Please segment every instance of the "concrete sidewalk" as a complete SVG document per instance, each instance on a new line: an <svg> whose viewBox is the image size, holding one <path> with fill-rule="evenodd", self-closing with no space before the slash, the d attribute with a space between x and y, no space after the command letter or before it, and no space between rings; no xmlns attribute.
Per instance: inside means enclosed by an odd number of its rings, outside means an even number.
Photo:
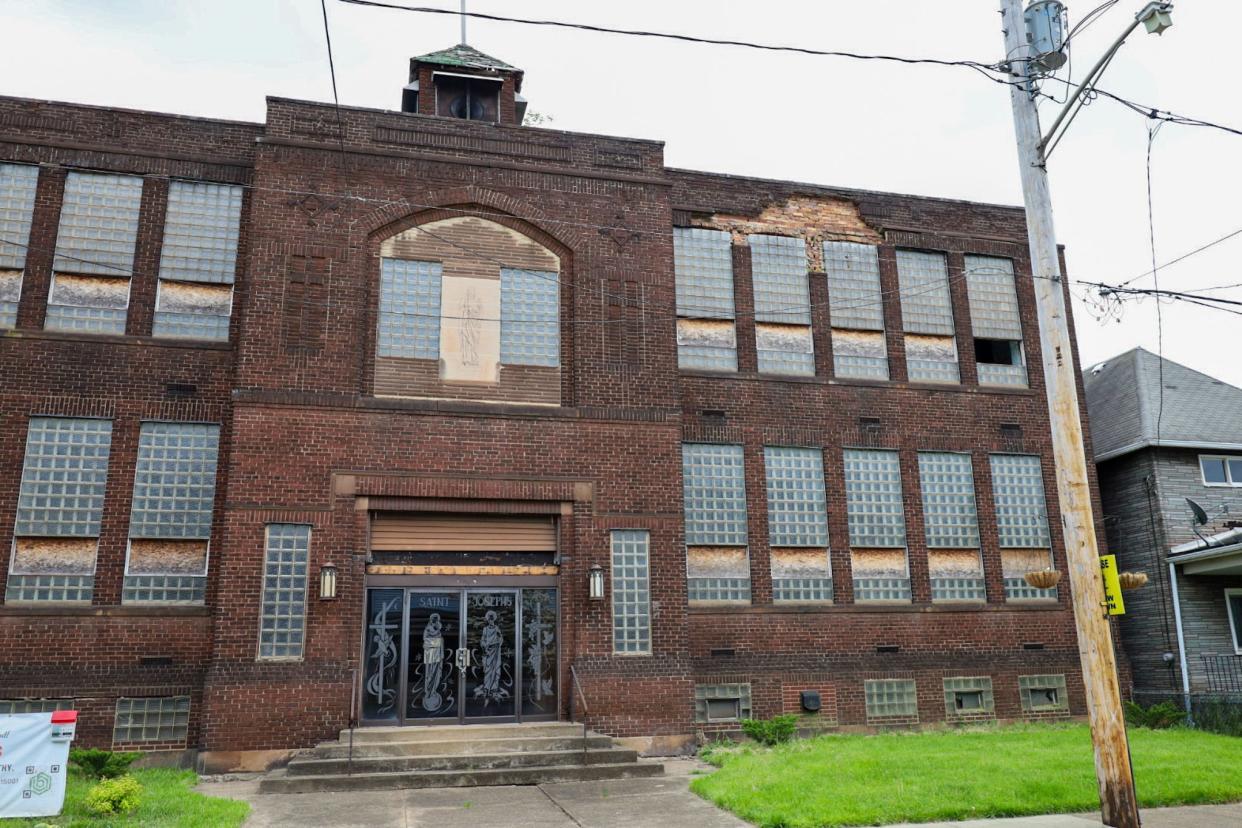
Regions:
<svg viewBox="0 0 1242 828"><path fill-rule="evenodd" d="M694 759L665 760L666 775L661 777L595 782L580 782L514 787L444 788L438 789L295 794L259 794L257 780L202 783L198 789L208 795L247 800L253 807L245 828L355 828L485 828L489 826L521 826L525 828L745 828L748 824L690 793L687 786L694 775L711 769ZM1228 828L1242 825L1242 803L1218 806L1198 806L1148 810L1143 813L1144 828ZM1093 828L1101 824L1097 815L1050 815L1020 818L894 826L888 828Z"/></svg>

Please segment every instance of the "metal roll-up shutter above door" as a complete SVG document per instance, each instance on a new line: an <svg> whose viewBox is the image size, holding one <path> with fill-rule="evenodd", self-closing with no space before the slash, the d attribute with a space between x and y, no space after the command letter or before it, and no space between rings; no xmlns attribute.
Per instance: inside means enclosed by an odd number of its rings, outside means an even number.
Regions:
<svg viewBox="0 0 1242 828"><path fill-rule="evenodd" d="M556 552L556 528L552 516L509 516L450 514L388 513L374 513L371 531L371 549L380 552Z"/></svg>

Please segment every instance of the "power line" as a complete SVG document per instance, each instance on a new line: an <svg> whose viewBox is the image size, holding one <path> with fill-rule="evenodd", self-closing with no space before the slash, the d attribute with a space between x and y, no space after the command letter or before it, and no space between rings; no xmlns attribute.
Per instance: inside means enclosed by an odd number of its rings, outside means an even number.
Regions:
<svg viewBox="0 0 1242 828"><path fill-rule="evenodd" d="M1001 71L994 65L976 61L859 53L835 50L823 50L797 46L759 43L750 41L706 37L676 33L626 29L557 20L524 18L478 12L458 11L428 7L408 6L371 0L340 0L348 4L424 14L462 16L498 22L571 29L607 34L662 39L708 45L731 46L766 51L794 53L815 56L839 57L860 60L892 62L914 65L934 65L972 68L992 80L1007 84L1012 82L988 73Z"/></svg>
<svg viewBox="0 0 1242 828"><path fill-rule="evenodd" d="M330 71L337 126L337 135L341 153L343 158L345 150L343 138L344 137L334 64L328 17L326 9L326 0L321 0L321 6L328 59Z"/></svg>
<svg viewBox="0 0 1242 828"><path fill-rule="evenodd" d="M1238 228L1189 252L1159 266L1161 270L1169 267L1195 255L1242 234L1242 228ZM1137 280L1153 274L1157 268L1153 268L1121 283L1121 286L1126 286Z"/></svg>

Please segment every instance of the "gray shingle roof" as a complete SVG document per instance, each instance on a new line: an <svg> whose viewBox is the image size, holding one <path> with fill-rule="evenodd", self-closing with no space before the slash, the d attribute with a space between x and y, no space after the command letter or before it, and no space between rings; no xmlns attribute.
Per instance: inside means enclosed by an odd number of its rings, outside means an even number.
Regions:
<svg viewBox="0 0 1242 828"><path fill-rule="evenodd" d="M507 71L518 71L515 67L481 52L466 44L459 44L451 48L430 53L414 58L418 62L448 66Z"/></svg>
<svg viewBox="0 0 1242 828"><path fill-rule="evenodd" d="M1143 349L1137 348L1084 370L1084 380L1095 459L1102 460L1157 444L1157 415L1160 419L1159 439L1160 445L1218 449L1242 449L1242 389L1164 358L1164 389L1162 414L1160 402L1160 357Z"/></svg>

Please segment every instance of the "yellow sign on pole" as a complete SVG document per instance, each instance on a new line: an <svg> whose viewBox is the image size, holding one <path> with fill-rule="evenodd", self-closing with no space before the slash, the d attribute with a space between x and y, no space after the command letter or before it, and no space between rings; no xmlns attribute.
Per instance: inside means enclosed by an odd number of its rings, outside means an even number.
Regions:
<svg viewBox="0 0 1242 828"><path fill-rule="evenodd" d="M1108 615L1120 615L1125 614L1125 607L1116 564L1116 555L1108 554L1099 557Z"/></svg>

